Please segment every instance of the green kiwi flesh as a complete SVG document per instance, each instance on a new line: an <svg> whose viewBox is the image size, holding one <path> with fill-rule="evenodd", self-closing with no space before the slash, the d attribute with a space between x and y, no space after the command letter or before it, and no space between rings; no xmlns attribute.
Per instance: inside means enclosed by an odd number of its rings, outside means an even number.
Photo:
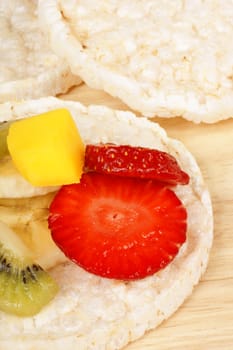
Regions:
<svg viewBox="0 0 233 350"><path fill-rule="evenodd" d="M0 223L0 310L17 316L28 317L35 315L54 298L58 291L58 287L56 283L49 274L45 271L37 264L33 262L27 249L19 238L11 229L1 222Z"/></svg>
<svg viewBox="0 0 233 350"><path fill-rule="evenodd" d="M4 123L0 123L0 159L1 159L5 156L9 155L9 153L7 145L7 137L9 129L10 123L11 122L2 122Z"/></svg>

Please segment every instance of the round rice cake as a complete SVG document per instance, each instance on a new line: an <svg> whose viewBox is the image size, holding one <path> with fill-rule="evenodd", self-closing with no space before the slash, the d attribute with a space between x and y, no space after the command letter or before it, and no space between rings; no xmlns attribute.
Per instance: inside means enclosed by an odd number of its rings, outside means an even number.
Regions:
<svg viewBox="0 0 233 350"><path fill-rule="evenodd" d="M233 1L211 0L199 1L187 0L183 1L179 0L138 0L112 1L102 0L98 1L82 0L39 0L39 15L42 25L48 31L52 47L58 55L67 59L74 74L78 74L90 87L103 90L112 95L119 98L132 109L148 117L172 117L181 116L194 122L202 122L210 123L229 118L233 116L233 81L232 77L233 69Z"/></svg>
<svg viewBox="0 0 233 350"><path fill-rule="evenodd" d="M166 268L151 276L140 280L128 282L98 277L87 272L71 262L66 262L55 267L50 272L60 286L60 290L54 300L35 316L28 318L20 318L0 312L0 349L11 350L17 346L17 350L77 349L82 350L116 350L139 338L147 331L155 328L164 320L171 316L190 294L204 272L206 268L213 237L213 216L210 195L205 185L199 168L194 158L181 142L168 137L165 131L157 124L145 118L138 118L132 112L113 110L106 107L93 105L86 107L77 102L69 101L63 101L53 97L23 103L13 104L5 104L4 115L9 120L35 115L50 110L60 108L67 108L71 113L77 125L85 143L103 143L128 144L160 149L175 156L182 169L186 171L190 177L189 185L173 187L175 191L182 201L187 209L188 215L188 223L187 240L173 261ZM4 117L0 108L0 120Z"/></svg>
<svg viewBox="0 0 233 350"><path fill-rule="evenodd" d="M46 36L40 29L37 14L37 0L10 0L6 1L0 1L0 55L1 59L0 72L0 102L26 99L58 94L66 92L70 87L78 84L81 82L80 78L72 74L68 65L63 58L58 57L51 49Z"/></svg>

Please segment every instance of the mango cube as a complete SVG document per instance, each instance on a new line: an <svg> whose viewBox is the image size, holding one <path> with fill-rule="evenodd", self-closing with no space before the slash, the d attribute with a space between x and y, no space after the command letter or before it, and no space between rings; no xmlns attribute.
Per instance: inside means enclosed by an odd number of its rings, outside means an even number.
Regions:
<svg viewBox="0 0 233 350"><path fill-rule="evenodd" d="M35 186L54 186L79 182L82 172L84 161L84 152L85 148L78 130L74 121L68 110L64 109L58 109L39 115L13 122L10 126L7 141L9 151L15 165L18 170L29 182Z"/></svg>

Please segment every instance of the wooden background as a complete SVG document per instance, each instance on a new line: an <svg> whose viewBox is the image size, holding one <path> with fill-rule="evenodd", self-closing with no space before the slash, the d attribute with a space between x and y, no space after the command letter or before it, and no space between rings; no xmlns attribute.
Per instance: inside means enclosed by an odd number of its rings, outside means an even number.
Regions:
<svg viewBox="0 0 233 350"><path fill-rule="evenodd" d="M215 221L215 235L208 268L203 278L190 297L174 315L155 330L147 333L143 338L127 346L125 350L172 350L176 349L183 350L233 350L233 229L231 225L233 225L233 119L213 124L194 124L178 118L164 119L159 118L155 120L165 128L169 136L179 139L183 142L196 158L210 191L212 197ZM77 100L86 105L91 104L104 104L115 109L128 109L124 104L102 92L90 89L83 84L71 90L67 95L61 97L65 99Z"/></svg>

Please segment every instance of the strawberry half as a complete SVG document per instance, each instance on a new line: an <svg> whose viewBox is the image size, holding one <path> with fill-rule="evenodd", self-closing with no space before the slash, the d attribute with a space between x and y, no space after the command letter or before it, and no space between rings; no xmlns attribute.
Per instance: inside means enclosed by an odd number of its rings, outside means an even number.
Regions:
<svg viewBox="0 0 233 350"><path fill-rule="evenodd" d="M135 147L127 145L99 144L101 145L87 145L85 155L85 169L88 171L94 171L102 173L111 174L120 176L135 177L150 179L154 179L175 185L178 184L188 184L189 180L188 174L181 170L181 169L175 158L171 154L154 149L139 147Z"/></svg>
<svg viewBox="0 0 233 350"><path fill-rule="evenodd" d="M61 188L55 197L50 207L49 224L53 239L67 257L91 273L104 277L127 280L143 278L154 273L163 268L174 259L178 252L180 247L186 239L187 217L186 211L181 202L173 191L162 184L154 181L131 178L125 178L91 172L83 175L80 184L65 185Z"/></svg>

